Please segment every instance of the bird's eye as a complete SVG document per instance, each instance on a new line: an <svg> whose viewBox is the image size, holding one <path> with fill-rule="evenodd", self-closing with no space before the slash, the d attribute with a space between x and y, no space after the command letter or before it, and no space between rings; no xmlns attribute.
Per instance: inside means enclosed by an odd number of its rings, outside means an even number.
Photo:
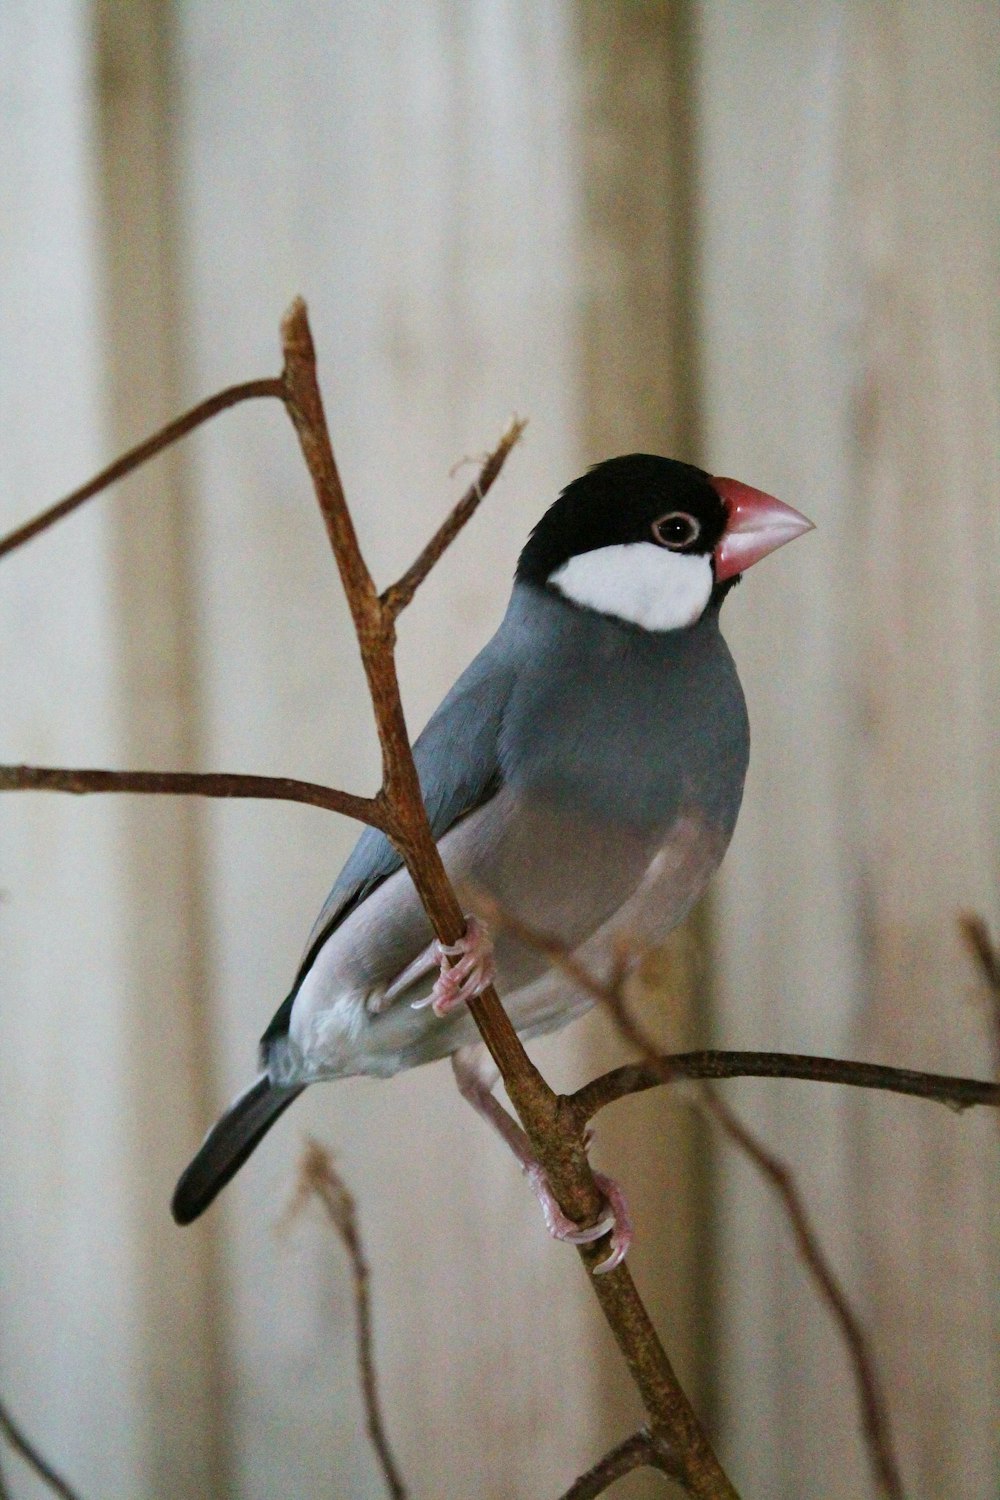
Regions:
<svg viewBox="0 0 1000 1500"><path fill-rule="evenodd" d="M680 550L697 540L701 530L699 522L689 514L684 512L672 512L654 521L652 529L655 540L661 545L672 550Z"/></svg>

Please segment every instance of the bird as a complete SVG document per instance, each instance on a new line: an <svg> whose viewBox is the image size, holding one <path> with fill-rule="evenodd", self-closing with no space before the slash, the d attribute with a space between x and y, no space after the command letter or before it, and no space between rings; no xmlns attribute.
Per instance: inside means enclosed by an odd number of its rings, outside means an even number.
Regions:
<svg viewBox="0 0 1000 1500"><path fill-rule="evenodd" d="M720 629L720 606L749 566L813 527L804 515L759 489L658 454L632 453L601 462L567 485L533 528L518 560L509 605L494 635L455 682L413 746L429 822L450 878L461 892L484 891L496 906L556 935L598 979L607 978L624 935L632 952L661 941L688 913L722 860L739 814L749 754L749 720L737 669ZM178 1182L171 1205L176 1222L187 1225L206 1209L304 1087L359 1074L383 1077L449 1056L461 1092L510 1144L539 1199L551 1234L578 1243L609 1233L610 1252L599 1271L619 1265L634 1235L624 1194L614 1180L595 1173L608 1209L597 1225L582 1229L562 1214L520 1128L491 1093L498 1076L482 1047L466 1002L494 981L522 1041L562 1028L595 1002L501 925L494 937L472 903L463 940L447 949L438 944L401 858L382 831L369 827L359 837L313 926L292 986L260 1041L260 1073L215 1124Z"/></svg>

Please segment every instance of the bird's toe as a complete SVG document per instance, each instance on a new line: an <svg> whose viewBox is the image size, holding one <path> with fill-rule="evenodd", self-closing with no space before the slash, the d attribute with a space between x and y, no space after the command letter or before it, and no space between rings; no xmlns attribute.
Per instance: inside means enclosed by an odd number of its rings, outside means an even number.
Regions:
<svg viewBox="0 0 1000 1500"><path fill-rule="evenodd" d="M466 931L454 945L437 944L440 967L439 975L428 999L435 1014L442 1017L482 993L493 981L496 975L493 944L488 929L476 917L469 915L466 920Z"/></svg>

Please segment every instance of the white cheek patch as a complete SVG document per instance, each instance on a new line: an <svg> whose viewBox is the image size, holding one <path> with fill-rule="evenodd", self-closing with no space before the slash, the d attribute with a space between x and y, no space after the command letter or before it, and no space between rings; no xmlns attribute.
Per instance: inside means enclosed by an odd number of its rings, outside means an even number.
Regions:
<svg viewBox="0 0 1000 1500"><path fill-rule="evenodd" d="M664 631L690 626L701 616L710 598L714 579L709 555L677 553L648 541L600 548L572 557L551 575L548 581L572 602L652 631Z"/></svg>

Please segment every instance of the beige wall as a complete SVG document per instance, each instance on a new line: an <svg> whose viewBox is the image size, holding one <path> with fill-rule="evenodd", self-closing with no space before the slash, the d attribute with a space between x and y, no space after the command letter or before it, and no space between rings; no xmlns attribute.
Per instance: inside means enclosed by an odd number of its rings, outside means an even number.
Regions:
<svg viewBox="0 0 1000 1500"><path fill-rule="evenodd" d="M309 298L338 455L376 576L398 572L464 481L447 470L494 439L514 409L531 424L498 489L405 618L400 658L410 722L419 724L499 616L519 543L544 504L584 464L617 449L659 447L771 488L820 522L816 535L754 572L726 609L755 729L748 797L714 907L714 1028L721 1044L815 1049L983 1073L989 1056L951 924L958 904L998 913L995 259L996 22L986 7L747 3L335 6L66 4L0 6L2 229L0 236L0 528L21 518L177 408L223 383L277 369L276 319L295 291ZM0 804L0 1390L87 1496L381 1494L359 1423L348 1282L341 1254L318 1219L276 1232L303 1131L328 1140L358 1197L373 1271L378 1348L393 1441L415 1494L553 1495L637 1414L575 1265L545 1238L525 1186L438 1069L311 1092L200 1227L181 1235L165 1214L173 1176L216 1108L239 1087L353 829L308 809L23 797ZM242 408L0 570L2 759L282 771L368 790L378 763L345 612L293 442L280 411ZM865 1103L787 1083L732 1091L795 1168L885 1363L911 1495L974 1500L997 1486L996 1121L941 1116L915 1101ZM681 1364L714 1411L734 1475L748 1496L860 1495L868 1483L844 1361L765 1194L743 1164L721 1155L711 1216L687 1113L648 1096L602 1122L597 1153L633 1190L640 1231L634 1269ZM611 1054L599 1020L536 1049L553 1082L568 1086ZM704 1007L657 1018L679 1042L706 1029ZM620 1486L622 1496L663 1492L641 1476Z"/></svg>
<svg viewBox="0 0 1000 1500"><path fill-rule="evenodd" d="M700 4L698 13L705 446L713 464L771 489L816 518L817 534L763 566L727 608L730 635L751 702L753 753L744 812L720 882L715 926L719 987L718 1035L731 1045L775 1045L983 1075L992 1066L988 1027L956 938L955 913L970 906L998 919L998 610L996 332L998 73L1000 34L996 9L975 4ZM888 1387L909 1495L970 1499L995 1492L1000 1465L996 1120L788 1086L749 1085L733 1092L795 1166L835 1263L871 1328ZM723 1156L718 1278L723 1441L750 1494L852 1496L870 1492L845 1363L767 1199L745 1165Z"/></svg>

